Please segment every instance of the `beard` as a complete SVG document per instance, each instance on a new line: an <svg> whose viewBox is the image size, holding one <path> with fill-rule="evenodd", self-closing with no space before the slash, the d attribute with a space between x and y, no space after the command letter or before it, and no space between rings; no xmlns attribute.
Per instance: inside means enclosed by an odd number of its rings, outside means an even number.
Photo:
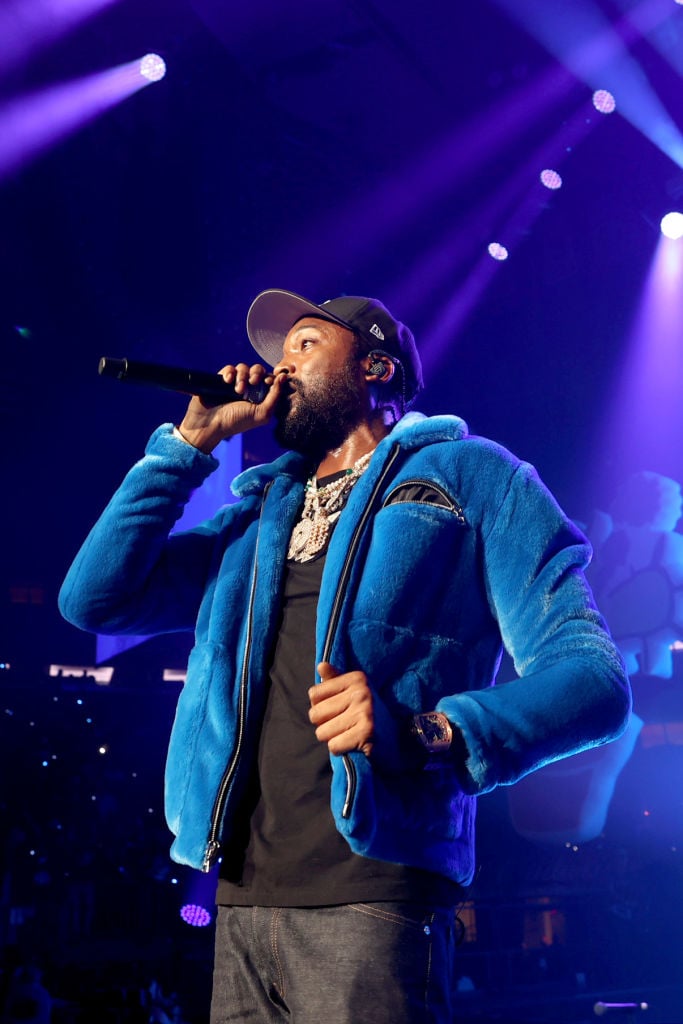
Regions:
<svg viewBox="0 0 683 1024"><path fill-rule="evenodd" d="M313 459L320 459L329 452L341 446L355 427L361 423L364 417L363 393L357 376L358 370L357 363L351 359L333 375L315 377L305 385L295 377L291 382L295 387L294 397L283 396L275 411L275 439L282 447L293 450Z"/></svg>

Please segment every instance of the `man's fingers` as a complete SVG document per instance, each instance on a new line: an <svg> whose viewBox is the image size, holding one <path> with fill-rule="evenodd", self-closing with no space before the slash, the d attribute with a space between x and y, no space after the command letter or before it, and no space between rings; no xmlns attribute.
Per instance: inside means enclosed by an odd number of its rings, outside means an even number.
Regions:
<svg viewBox="0 0 683 1024"><path fill-rule="evenodd" d="M326 743L331 754L341 754L354 750L361 750L367 754L372 746L371 742L373 729L372 719L364 715L359 716L355 714L353 710L347 710L344 714L328 720L317 726L315 733L318 742Z"/></svg>
<svg viewBox="0 0 683 1024"><path fill-rule="evenodd" d="M236 365L228 364L220 369L219 373L227 383L233 383L235 386L235 390L241 393L248 385L255 385L266 379L270 376L269 371L261 364L257 364L249 365L245 363L239 363Z"/></svg>
<svg viewBox="0 0 683 1024"><path fill-rule="evenodd" d="M359 751L369 756L373 745L366 729L355 728L348 730L342 734L334 735L327 739L319 735L316 729L316 735L320 742L326 742L328 749L331 754L340 755L353 751Z"/></svg>
<svg viewBox="0 0 683 1024"><path fill-rule="evenodd" d="M330 662L322 662L317 665L317 672L323 682L337 677L341 675L340 671L334 667Z"/></svg>
<svg viewBox="0 0 683 1024"><path fill-rule="evenodd" d="M257 408L258 412L265 417L269 418L287 385L288 378L286 373L281 372L276 374L269 374L263 379L268 387L267 393L262 403ZM254 384L260 381L251 379L249 383Z"/></svg>
<svg viewBox="0 0 683 1024"><path fill-rule="evenodd" d="M342 674L334 666L327 662L322 662L317 665L317 671L322 681L309 689L308 694L312 706L319 704L330 696L335 694L344 692L348 685L349 674Z"/></svg>
<svg viewBox="0 0 683 1024"><path fill-rule="evenodd" d="M363 695L370 695L366 677L363 672L340 673L330 665L333 674L326 678L320 673L321 666L317 667L323 681L309 689L308 694L312 707L322 704L335 695L349 695L349 701L358 699Z"/></svg>
<svg viewBox="0 0 683 1024"><path fill-rule="evenodd" d="M309 718L312 723L317 725L329 721L337 716L343 714L354 702L346 690L338 693L332 693L316 701L309 710ZM313 688L312 696L316 698L324 683L318 686Z"/></svg>
<svg viewBox="0 0 683 1024"><path fill-rule="evenodd" d="M311 702L309 717L315 728L316 739L327 744L331 754L341 754L354 750L359 750L369 755L372 745L374 725L372 696L365 674L359 671L340 673L331 664L323 662L317 668L322 681L308 692Z"/></svg>

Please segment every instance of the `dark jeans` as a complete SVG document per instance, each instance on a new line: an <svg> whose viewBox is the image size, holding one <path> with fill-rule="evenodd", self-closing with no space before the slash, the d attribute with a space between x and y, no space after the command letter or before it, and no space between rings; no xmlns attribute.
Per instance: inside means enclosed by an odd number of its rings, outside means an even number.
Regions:
<svg viewBox="0 0 683 1024"><path fill-rule="evenodd" d="M263 1024L288 1021L292 1024L451 1024L451 993L454 951L454 911L428 909L409 903L365 903L314 908L218 907L211 1024L248 1021Z"/></svg>

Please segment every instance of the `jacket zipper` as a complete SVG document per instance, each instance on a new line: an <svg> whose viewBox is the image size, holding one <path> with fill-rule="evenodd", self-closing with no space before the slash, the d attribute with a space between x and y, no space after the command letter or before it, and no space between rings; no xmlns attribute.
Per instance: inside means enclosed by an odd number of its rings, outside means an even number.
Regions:
<svg viewBox="0 0 683 1024"><path fill-rule="evenodd" d="M253 612L258 571L258 547L263 511L268 492L272 484L271 480L264 491L259 520L259 526L256 540L248 609L247 630L244 655L241 674L238 704L238 735L233 754L221 779L212 811L210 829L201 870L207 874L216 863L220 854L219 830L227 794L235 774L242 746L246 721L246 698L249 662L253 636Z"/></svg>
<svg viewBox="0 0 683 1024"><path fill-rule="evenodd" d="M369 518L377 496L400 450L400 445L396 442L392 447L383 470L375 484L348 546L330 617L321 660L328 662L348 583L351 569L363 531ZM342 818L349 818L357 786L357 775L355 767L348 754L343 754L342 759L346 775L346 795L342 810Z"/></svg>
<svg viewBox="0 0 683 1024"><path fill-rule="evenodd" d="M435 507L445 507L456 515L458 522L462 525L466 525L466 522L463 510L460 504L454 499L439 485L431 481L417 478L403 481L393 489L387 496L382 507L385 507L391 503L391 497L401 489L413 485L422 486L426 486L435 491L444 499L445 505L441 506L431 502L422 501L418 499L414 499L406 500L406 503L435 505Z"/></svg>

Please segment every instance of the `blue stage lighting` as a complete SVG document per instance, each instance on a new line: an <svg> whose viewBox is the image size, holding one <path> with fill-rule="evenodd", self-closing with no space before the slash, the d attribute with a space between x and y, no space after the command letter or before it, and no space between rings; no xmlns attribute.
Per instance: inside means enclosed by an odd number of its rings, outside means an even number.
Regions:
<svg viewBox="0 0 683 1024"><path fill-rule="evenodd" d="M506 260L509 254L507 248L498 242L491 242L488 247L488 254L494 259L500 261Z"/></svg>
<svg viewBox="0 0 683 1024"><path fill-rule="evenodd" d="M202 906L195 904L186 904L181 908L180 913L181 918L188 924L195 927L206 927L212 922L212 916L209 910Z"/></svg>
<svg viewBox="0 0 683 1024"><path fill-rule="evenodd" d="M556 171L552 169L545 169L541 172L540 177L541 182L548 190L556 190L562 187L563 182L560 174Z"/></svg>
<svg viewBox="0 0 683 1024"><path fill-rule="evenodd" d="M594 92L593 97L593 105L598 112L605 114L610 114L616 109L616 101L612 93L604 89L601 89Z"/></svg>
<svg viewBox="0 0 683 1024"><path fill-rule="evenodd" d="M662 219L660 223L660 227L663 235L668 238L673 240L677 240L683 237L683 213L675 211L673 211L666 214Z"/></svg>

